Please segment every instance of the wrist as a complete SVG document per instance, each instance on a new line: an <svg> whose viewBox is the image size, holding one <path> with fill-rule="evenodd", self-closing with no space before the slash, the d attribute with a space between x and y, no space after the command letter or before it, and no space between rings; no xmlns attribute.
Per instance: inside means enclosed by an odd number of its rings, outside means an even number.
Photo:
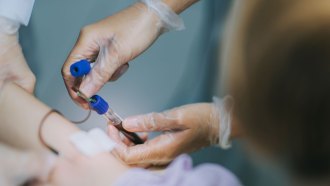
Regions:
<svg viewBox="0 0 330 186"><path fill-rule="evenodd" d="M180 17L176 12L172 10L172 8L167 5L167 4L160 0L140 0L147 8L147 12L152 12L157 16L159 20L159 24L162 28L162 30L169 31L173 31L171 30L178 31L183 30L185 27L183 21Z"/></svg>
<svg viewBox="0 0 330 186"><path fill-rule="evenodd" d="M172 9L175 13L179 14L196 2L200 0L163 0L164 3Z"/></svg>
<svg viewBox="0 0 330 186"><path fill-rule="evenodd" d="M133 5L133 7L136 9L140 12L141 12L141 14L136 16L141 16L139 20L144 20L139 24L144 24L144 27L152 28L156 28L154 29L149 29L155 34L152 34L157 36L155 37L157 37L163 33L163 28L162 21L155 11L150 11L150 10L146 4L142 2L138 2Z"/></svg>
<svg viewBox="0 0 330 186"><path fill-rule="evenodd" d="M0 33L10 35L16 35L16 33L17 33L20 26L19 22L17 22L15 21L2 16L0 16Z"/></svg>
<svg viewBox="0 0 330 186"><path fill-rule="evenodd" d="M221 148L226 149L230 148L231 146L231 141L233 134L232 128L233 130L232 121L232 112L234 104L234 99L230 96L225 96L224 98L220 99L216 97L213 97L213 102L214 109L213 113L217 119L213 120L216 122L214 123L218 125L218 144Z"/></svg>
<svg viewBox="0 0 330 186"><path fill-rule="evenodd" d="M40 129L40 134L42 139L46 144L60 153L65 155L68 156L73 156L77 153L74 147L70 141L70 136L75 133L81 130L68 121L62 116L57 113L52 113L45 119L43 125Z"/></svg>

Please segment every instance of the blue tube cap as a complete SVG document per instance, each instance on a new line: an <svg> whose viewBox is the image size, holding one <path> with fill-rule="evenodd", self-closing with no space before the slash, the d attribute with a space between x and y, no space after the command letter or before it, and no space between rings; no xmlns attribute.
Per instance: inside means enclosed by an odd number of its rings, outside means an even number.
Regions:
<svg viewBox="0 0 330 186"><path fill-rule="evenodd" d="M71 65L70 68L71 75L75 77L81 77L89 73L91 69L90 62L88 60L84 59L82 60L81 60Z"/></svg>
<svg viewBox="0 0 330 186"><path fill-rule="evenodd" d="M94 100L92 101L90 101L91 106L93 110L94 110L100 115L101 115L105 114L108 110L109 106L107 102L101 97L97 95L95 95L90 98Z"/></svg>

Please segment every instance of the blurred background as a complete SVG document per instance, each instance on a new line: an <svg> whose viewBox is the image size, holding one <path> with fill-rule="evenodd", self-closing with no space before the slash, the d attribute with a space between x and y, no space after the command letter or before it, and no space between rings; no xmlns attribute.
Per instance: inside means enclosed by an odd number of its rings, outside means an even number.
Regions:
<svg viewBox="0 0 330 186"><path fill-rule="evenodd" d="M107 85L99 92L110 104L114 110L123 117L156 111L160 111L184 104L205 101L211 101L215 91L217 69L217 61L219 54L219 43L227 14L230 9L232 1L226 0L211 0L207 1L201 1L181 14L187 27L184 31L167 33L161 36L153 46L139 57L130 63L130 68L127 73L118 80ZM131 0L69 0L37 0L33 12L29 26L21 29L20 38L25 55L30 66L37 78L36 96L50 106L59 110L70 120L80 120L88 114L72 102L67 93L61 75L61 67L74 44L81 28L86 25L113 14L135 2ZM258 158L250 158L239 142L235 142L232 149L225 151L215 148L207 148L192 154L196 165L207 162L219 163L234 172L240 179L244 185L259 186L273 186L283 185L283 179L278 173L269 171L267 167L260 165ZM106 124L104 119L93 113L90 119L79 127L85 130L96 127L106 128Z"/></svg>

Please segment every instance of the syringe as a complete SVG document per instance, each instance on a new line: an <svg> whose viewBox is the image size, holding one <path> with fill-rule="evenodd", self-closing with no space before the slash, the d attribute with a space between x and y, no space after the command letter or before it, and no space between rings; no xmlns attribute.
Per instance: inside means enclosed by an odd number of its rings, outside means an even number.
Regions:
<svg viewBox="0 0 330 186"><path fill-rule="evenodd" d="M117 114L110 108L108 103L101 97L97 95L95 95L90 98L86 96L81 92L79 90L75 89L77 93L77 95L85 100L90 103L91 108L97 112L98 114L103 115L107 120L109 124L109 122L112 124L126 137L135 144L142 144L144 143L142 139L135 133L134 132L130 132L123 128L122 123L122 118ZM90 64L87 60L81 60L71 65L70 70L71 74L75 77L81 77L87 74L88 74L91 69Z"/></svg>

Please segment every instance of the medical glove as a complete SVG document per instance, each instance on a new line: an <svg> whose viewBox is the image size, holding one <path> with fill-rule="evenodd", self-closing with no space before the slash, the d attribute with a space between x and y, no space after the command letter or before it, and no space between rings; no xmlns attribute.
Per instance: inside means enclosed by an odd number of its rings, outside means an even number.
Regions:
<svg viewBox="0 0 330 186"><path fill-rule="evenodd" d="M231 111L233 104L233 100L229 97L222 100L214 99L215 103L200 103L187 105L176 108L160 113L152 113L128 118L123 121L123 126L126 130L134 132L162 132L162 134L140 145L131 146L123 141L115 127L109 126L109 136L118 143L113 153L127 163L131 165L144 167L167 164L177 156L183 153L187 153L192 152L204 147L217 144L224 148L228 148L231 129Z"/></svg>
<svg viewBox="0 0 330 186"><path fill-rule="evenodd" d="M25 59L20 45L18 41L18 35L17 31L18 31L19 24L4 17L0 17L0 88L4 81L8 80L12 81L29 92L33 93L35 85L36 79L34 75L31 71L27 64Z"/></svg>
<svg viewBox="0 0 330 186"><path fill-rule="evenodd" d="M67 89L72 99L77 103L87 109L88 105L85 101L78 97L73 89L77 88L89 98L103 87L106 82L117 80L128 68L128 62L132 60L148 48L159 36L162 33L169 30L178 30L183 29L183 23L174 12L170 12L170 8L160 8L166 5L159 6L160 1L156 0L150 0L139 2L119 12L96 23L87 26L82 29L78 39L62 68L62 75ZM70 72L70 65L82 59L87 59L95 64L89 74L84 79L73 77Z"/></svg>

